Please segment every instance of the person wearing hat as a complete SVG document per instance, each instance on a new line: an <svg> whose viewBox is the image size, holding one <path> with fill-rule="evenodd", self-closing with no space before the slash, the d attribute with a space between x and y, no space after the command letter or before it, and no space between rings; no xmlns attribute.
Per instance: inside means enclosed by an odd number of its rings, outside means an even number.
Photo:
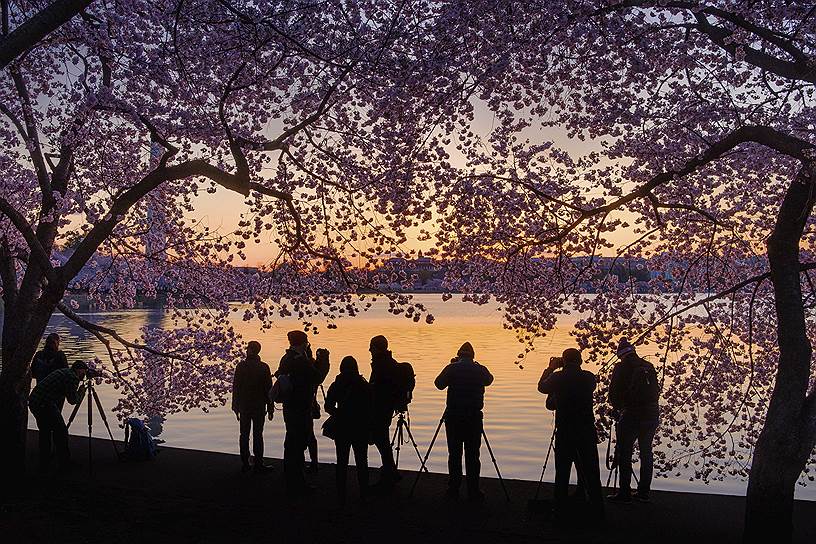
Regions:
<svg viewBox="0 0 816 544"><path fill-rule="evenodd" d="M265 416L272 420L274 412L274 405L269 399L268 393L272 385L272 378L269 366L260 359L261 344L256 341L250 341L247 345L246 358L238 363L234 373L232 397L232 410L239 422L239 448L243 473L253 469L257 472L262 472L270 469L264 463L264 450L263 433ZM254 466L250 466L249 459L250 455L249 446L250 430L252 435Z"/></svg>
<svg viewBox="0 0 816 544"><path fill-rule="evenodd" d="M50 465L52 450L52 440L59 466L64 467L70 459L70 453L68 445L68 431L61 412L61 406L65 400L74 405L81 402L85 393L84 380L89 366L83 361L76 361L68 368L64 368L53 371L39 381L29 396L29 407L37 422L39 433L39 461L40 469L45 469Z"/></svg>
<svg viewBox="0 0 816 544"><path fill-rule="evenodd" d="M312 431L313 421L312 417L315 388L324 380L329 370L329 352L324 349L318 349L316 359L312 354L307 335L303 331L296 330L288 332L287 336L290 346L282 358L275 374L279 379L285 375L292 386L283 403L283 413L286 432L284 442L284 475L288 494L294 496L302 494L311 489L306 483L303 471L305 460L304 451L307 447Z"/></svg>
<svg viewBox="0 0 816 544"><path fill-rule="evenodd" d="M449 480L447 493L449 497L457 497L462 480L462 455L464 449L468 499L479 502L485 498L479 487L481 438L483 429L483 412L485 387L491 385L494 379L488 369L474 360L475 356L474 349L468 341L459 348L457 355L442 371L435 380L434 384L439 390L447 389L445 420L445 426L449 456L448 460Z"/></svg>
<svg viewBox="0 0 816 544"><path fill-rule="evenodd" d="M635 348L626 338L622 338L616 351L619 361L613 369L609 389L609 400L616 418L616 458L619 470L619 491L607 497L610 501L627 503L634 500L648 503L653 472L653 456L652 445L659 423L659 395L660 389L655 367L637 355ZM635 441L640 449L640 477L637 491L633 494L631 490L632 460Z"/></svg>
<svg viewBox="0 0 816 544"><path fill-rule="evenodd" d="M376 447L380 455L382 464L380 472L380 479L376 486L382 488L389 488L401 479L395 463L391 443L390 425L399 404L401 386L397 360L393 358L392 353L388 348L388 340L381 334L370 339L371 369L369 381L371 387L372 399L370 442Z"/></svg>
<svg viewBox="0 0 816 544"><path fill-rule="evenodd" d="M575 465L580 485L588 497L591 515L585 519L588 524L604 522L604 509L595 423L593 393L596 386L595 374L581 368L582 360L581 351L570 347L562 353L562 357L551 357L549 365L543 372L538 384L538 392L548 395L546 406L555 410L555 467L554 514L557 522L564 522L567 518L568 489L572 465Z"/></svg>

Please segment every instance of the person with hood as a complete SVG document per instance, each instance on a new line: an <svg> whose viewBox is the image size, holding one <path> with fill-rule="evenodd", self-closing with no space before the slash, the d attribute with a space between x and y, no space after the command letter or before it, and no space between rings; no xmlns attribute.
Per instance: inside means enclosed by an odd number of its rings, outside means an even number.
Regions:
<svg viewBox="0 0 816 544"><path fill-rule="evenodd" d="M485 387L491 385L494 379L488 369L474 360L475 354L473 347L469 342L465 342L459 349L457 354L436 378L434 384L440 390L447 389L447 395L445 415L445 426L449 456L448 461L449 478L447 496L457 498L462 480L462 455L464 450L467 480L467 491L469 500L481 501L485 498L479 487L480 465L480 451L483 428L483 412Z"/></svg>
<svg viewBox="0 0 816 544"><path fill-rule="evenodd" d="M555 467L556 471L554 497L556 522L565 520L571 468L574 463L581 484L588 498L592 516L586 519L588 523L601 523L604 519L604 507L601 483L593 400L593 395L596 385L595 375L588 371L581 369L582 359L580 351L573 348L565 349L561 357L552 357L548 366L543 372L538 384L538 392L548 395L546 406L555 410Z"/></svg>
<svg viewBox="0 0 816 544"><path fill-rule="evenodd" d="M275 376L288 382L290 389L283 400L283 413L286 432L284 443L284 471L287 493L293 497L311 491L304 477L305 450L312 432L313 421L312 417L315 388L322 383L329 371L329 352L324 349L318 349L316 359L312 354L307 335L303 331L295 330L289 332L287 336L290 346L282 358Z"/></svg>
<svg viewBox="0 0 816 544"><path fill-rule="evenodd" d="M612 501L628 503L634 500L648 503L653 472L653 456L652 445L659 423L659 400L660 388L655 367L637 355L635 348L626 338L621 338L616 353L620 360L613 369L609 389L609 400L616 418L616 432L617 436L616 455L619 471L619 491L607 498ZM640 476L637 492L631 493L632 459L635 441L640 449Z"/></svg>
<svg viewBox="0 0 816 544"><path fill-rule="evenodd" d="M32 376L38 383L53 371L61 369L68 368L67 359L63 351L59 350L60 340L60 336L56 333L51 333L46 338L43 349L37 352L32 360L31 369Z"/></svg>
<svg viewBox="0 0 816 544"><path fill-rule="evenodd" d="M236 365L233 382L232 403L232 410L235 414L240 424L239 446L243 472L247 472L252 468L257 472L263 472L269 468L264 463L264 451L263 432L265 415L272 421L274 412L274 404L269 401L268 393L272 385L272 376L269 366L260 359L261 344L256 341L250 341L247 346L246 358ZM254 464L251 468L249 460L249 441L250 429L252 433Z"/></svg>
<svg viewBox="0 0 816 544"><path fill-rule="evenodd" d="M88 369L87 363L83 361L76 361L68 368L62 368L51 372L40 380L34 388L29 397L29 408L36 419L39 432L39 465L41 470L45 470L50 464L52 452L52 441L60 469L64 468L70 460L70 453L68 443L68 430L61 412L61 406L66 399L72 405L78 405L83 399L85 392L84 380Z"/></svg>
<svg viewBox="0 0 816 544"><path fill-rule="evenodd" d="M350 452L353 448L361 500L365 500L368 489L368 460L367 456L369 425L369 417L371 406L371 389L369 384L359 372L357 361L353 356L347 356L340 362L340 372L327 391L325 402L325 411L335 419L334 434L337 461L336 468L336 479L339 503L345 506L346 498L346 486Z"/></svg>
<svg viewBox="0 0 816 544"><path fill-rule="evenodd" d="M388 347L388 341L382 334L372 338L370 342L371 364L370 382L372 394L372 405L370 443L376 446L382 460L379 487L389 487L401 479L395 464L391 443L390 425L396 410L400 403L401 390L400 377L397 363Z"/></svg>

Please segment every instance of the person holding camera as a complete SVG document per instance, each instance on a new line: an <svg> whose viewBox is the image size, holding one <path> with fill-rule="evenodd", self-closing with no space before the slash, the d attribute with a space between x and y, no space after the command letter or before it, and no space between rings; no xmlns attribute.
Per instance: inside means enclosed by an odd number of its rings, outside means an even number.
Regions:
<svg viewBox="0 0 816 544"><path fill-rule="evenodd" d="M468 498L473 501L481 501L485 498L479 487L481 438L483 429L483 412L485 387L491 385L494 379L488 369L474 360L475 356L474 350L470 342L465 342L459 349L457 354L435 379L434 384L440 390L447 389L445 419L445 427L449 454L448 461L449 478L447 496L458 497L462 476L462 455L464 451L466 469Z"/></svg>
<svg viewBox="0 0 816 544"><path fill-rule="evenodd" d="M324 380L329 370L329 352L324 349L317 349L317 356L313 358L307 335L303 331L296 330L288 332L287 336L290 346L282 358L278 369L275 374L279 380L284 379L288 382L290 389L282 400L284 421L286 431L284 443L284 473L287 491L290 496L300 495L312 490L307 484L303 473L305 460L304 451L307 447L313 424L312 414L315 388Z"/></svg>
<svg viewBox="0 0 816 544"><path fill-rule="evenodd" d="M61 406L66 399L72 405L80 404L86 391L84 381L88 372L88 365L83 361L77 361L69 368L59 369L51 372L39 381L29 396L29 407L36 420L39 431L39 465L42 470L48 468L51 460L53 442L59 468L64 468L70 460L70 453L68 445L68 431L61 412Z"/></svg>
<svg viewBox="0 0 816 544"><path fill-rule="evenodd" d="M388 348L388 340L381 334L370 339L371 369L369 381L372 391L372 406L370 443L376 446L382 461L382 465L378 487L390 487L401 479L395 463L391 443L390 425L394 415L398 409L406 410L402 398L403 392L398 365L391 352Z"/></svg>
<svg viewBox="0 0 816 544"><path fill-rule="evenodd" d="M371 406L371 389L369 384L359 372L358 363L354 357L346 356L340 363L340 371L334 382L329 387L326 395L325 408L333 420L331 435L335 442L337 463L336 468L336 479L339 502L341 506L345 505L347 476L350 454L353 448L361 500L365 500L368 489L368 459L367 455L369 426L368 422ZM329 431L324 426L324 434L329 435Z"/></svg>
<svg viewBox="0 0 816 544"><path fill-rule="evenodd" d="M655 367L637 355L635 347L624 337L619 343L616 353L620 360L613 369L609 389L609 399L616 422L617 443L616 448L616 457L620 473L618 492L607 497L610 501L626 503L636 500L640 502L648 502L653 474L653 456L652 445L659 423L659 398L660 390ZM636 441L640 450L640 477L637 490L633 495L631 488L633 448Z"/></svg>
<svg viewBox="0 0 816 544"><path fill-rule="evenodd" d="M593 401L593 395L596 385L595 375L581 368L582 360L580 351L570 347L564 351L561 357L551 357L549 365L544 371L538 383L538 392L548 395L547 407L556 411L555 422L555 515L557 521L563 521L566 509L571 468L574 463L581 484L587 495L593 514L592 521L599 522L604 519L604 508L601 484Z"/></svg>
<svg viewBox="0 0 816 544"><path fill-rule="evenodd" d="M250 341L247 346L246 358L237 364L234 375L232 398L232 410L235 414L240 424L239 447L242 464L242 472L248 472L251 468L258 473L270 469L264 463L264 448L263 435L264 421L267 414L270 422L273 418L274 410L274 404L269 400L268 393L272 385L272 376L269 366L260 359L261 344L256 341ZM254 466L250 467L249 458L249 439L250 431L252 431Z"/></svg>

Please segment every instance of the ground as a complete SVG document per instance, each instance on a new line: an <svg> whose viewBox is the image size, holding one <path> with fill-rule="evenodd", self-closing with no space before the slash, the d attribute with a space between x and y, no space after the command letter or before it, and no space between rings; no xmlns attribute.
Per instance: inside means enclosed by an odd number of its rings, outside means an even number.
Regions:
<svg viewBox="0 0 816 544"><path fill-rule="evenodd" d="M110 441L93 440L93 472L88 472L87 439L72 437L71 447L77 465L70 473L58 477L29 474L24 490L4 499L0 513L0 540L11 543L102 542L111 544L161 542L188 543L244 542L387 543L465 542L474 543L579 542L678 542L694 544L740 542L743 497L655 491L652 504L607 505L607 523L597 530L580 521L568 528L555 528L550 521L528 513L528 500L535 495L536 482L510 480L506 482L512 502L506 502L498 480L485 478L483 486L488 498L483 506L444 499L445 476L436 474L423 475L412 498L409 492L417 473L408 473L392 495L378 496L365 505L358 504L355 476L349 474L350 502L344 511L336 506L333 465L325 465L310 479L318 488L314 496L294 502L288 501L283 491L281 461L269 460L276 470L264 475L240 473L238 456L165 447L154 461L117 463ZM816 502L796 502L795 542L816 542ZM29 437L29 466L34 466L35 431ZM489 458L485 455L483 473L492 472ZM541 497L551 496L551 486L544 484Z"/></svg>

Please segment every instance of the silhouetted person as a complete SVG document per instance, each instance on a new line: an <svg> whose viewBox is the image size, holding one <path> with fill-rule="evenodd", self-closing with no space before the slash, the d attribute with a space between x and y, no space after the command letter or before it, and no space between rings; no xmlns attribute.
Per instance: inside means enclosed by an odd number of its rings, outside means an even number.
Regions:
<svg viewBox="0 0 816 544"><path fill-rule="evenodd" d="M67 358L63 352L59 350L60 340L60 336L56 333L51 333L46 338L43 349L37 352L32 360L31 369L32 376L38 383L53 371L61 369L68 368Z"/></svg>
<svg viewBox="0 0 816 544"><path fill-rule="evenodd" d="M84 381L88 367L84 361L77 361L68 368L59 369L52 372L39 381L31 393L29 399L29 407L36 420L39 431L39 464L41 469L47 468L50 464L52 453L52 440L55 450L58 464L61 469L66 466L70 458L70 454L68 446L68 431L60 407L65 400L74 405L82 401L85 391Z"/></svg>
<svg viewBox="0 0 816 544"><path fill-rule="evenodd" d="M252 440L254 460L254 471L261 472L268 468L264 463L264 446L263 437L264 419L268 415L270 422L273 418L274 410L274 404L270 402L268 394L272 384L272 376L269 366L260 359L261 344L256 341L250 341L247 346L246 358L236 365L233 383L232 409L240 423L240 432L239 445L243 472L250 471L249 435L252 430Z"/></svg>
<svg viewBox="0 0 816 544"><path fill-rule="evenodd" d="M601 522L604 516L604 509L601 485L593 402L593 394L596 384L596 378L591 372L581 369L581 353L576 349L570 348L564 351L561 358L552 357L548 367L543 373L538 384L538 391L548 395L547 407L556 411L555 451L555 513L557 521L563 521L566 512L571 466L575 464L577 473L588 498L593 517L588 522Z"/></svg>
<svg viewBox="0 0 816 544"><path fill-rule="evenodd" d="M388 341L384 336L380 335L371 338L369 350L372 358L371 365L370 383L372 390L371 442L375 445L381 457L382 463L379 485L387 487L401 479L395 464L391 444L390 425L396 409L400 404L401 395L400 374L396 362L388 348Z"/></svg>
<svg viewBox="0 0 816 544"><path fill-rule="evenodd" d="M653 458L652 443L659 424L659 385L656 371L653 365L638 356L633 345L627 339L621 339L616 353L621 360L614 366L609 388L609 400L617 419L616 428L617 437L616 454L619 471L619 491L608 498L613 501L628 502L633 498L645 502L649 500L650 489L653 473ZM633 495L631 491L632 463L633 450L636 440L640 450L640 476L637 492Z"/></svg>
<svg viewBox="0 0 816 544"><path fill-rule="evenodd" d="M369 420L371 405L371 386L359 372L357 361L352 356L346 356L340 364L340 372L328 390L326 397L325 408L327 412L336 418L335 444L337 461L336 470L336 478L339 502L344 506L346 498L346 487L350 450L353 449L359 487L362 501L367 495L369 481L367 452L368 446Z"/></svg>
<svg viewBox="0 0 816 544"><path fill-rule="evenodd" d="M306 484L303 471L305 462L304 451L307 447L313 423L312 414L315 387L324 380L329 370L329 351L318 349L316 360L312 355L307 336L304 332L297 330L288 333L289 347L282 358L278 369L275 374L280 379L285 375L292 387L283 401L283 410L286 432L284 444L284 468L287 491L290 495L298 495L311 490Z"/></svg>
<svg viewBox="0 0 816 544"><path fill-rule="evenodd" d="M480 502L484 498L479 488L480 462L480 451L483 423L484 390L493 382L493 377L486 367L474 361L475 354L470 342L465 342L458 351L457 356L442 371L435 380L434 384L439 390L447 389L445 424L449 456L448 461L449 478L448 489L448 496L458 496L462 478L462 455L464 450L466 470L468 499Z"/></svg>

